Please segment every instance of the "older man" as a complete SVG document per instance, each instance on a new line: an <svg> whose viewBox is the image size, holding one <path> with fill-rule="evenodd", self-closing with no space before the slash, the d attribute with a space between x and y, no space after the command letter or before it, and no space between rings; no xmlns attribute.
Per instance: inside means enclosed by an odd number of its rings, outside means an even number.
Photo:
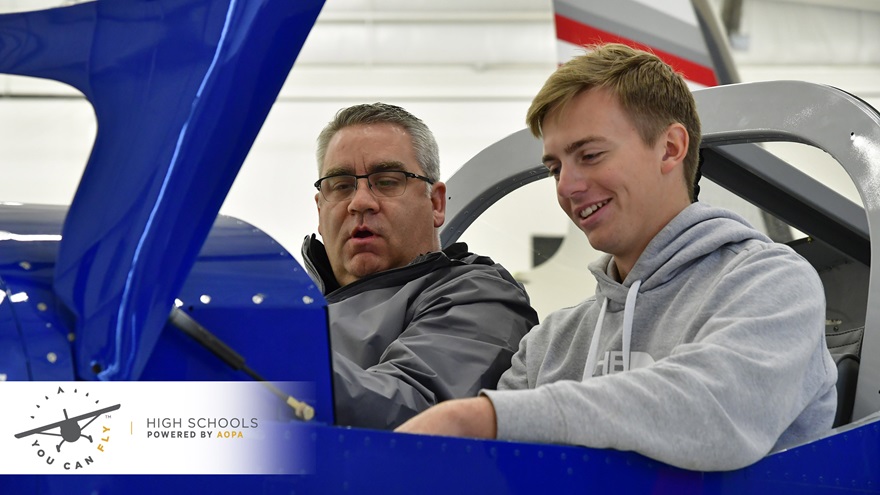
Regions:
<svg viewBox="0 0 880 495"><path fill-rule="evenodd" d="M438 229L445 220L446 185L439 181L439 158L436 140L424 123L400 107L378 103L341 109L319 135L317 153L319 177L315 199L319 213L319 230L323 244L313 235L306 238L303 248L304 263L327 297L333 355L336 412L338 424L376 428L393 428L424 409L447 399L474 396L482 388L494 388L502 372L507 369L520 339L538 321L524 290L505 269L487 257L471 254L461 242L441 251Z"/></svg>

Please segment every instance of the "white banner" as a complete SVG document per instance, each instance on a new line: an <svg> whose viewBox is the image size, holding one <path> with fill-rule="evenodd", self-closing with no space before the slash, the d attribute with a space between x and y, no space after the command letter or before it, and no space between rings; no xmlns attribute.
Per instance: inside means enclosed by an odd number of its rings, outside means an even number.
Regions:
<svg viewBox="0 0 880 495"><path fill-rule="evenodd" d="M307 474L314 471L314 444L307 423L295 419L293 409L277 396L279 390L294 397L311 397L310 383L273 383L275 393L265 383L253 382L2 382L0 386L0 449L4 454L0 474Z"/></svg>

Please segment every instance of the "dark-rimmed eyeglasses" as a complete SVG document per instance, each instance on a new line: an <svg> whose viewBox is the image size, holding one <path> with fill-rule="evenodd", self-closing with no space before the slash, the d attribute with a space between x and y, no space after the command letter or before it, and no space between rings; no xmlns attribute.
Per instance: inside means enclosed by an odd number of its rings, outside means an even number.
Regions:
<svg viewBox="0 0 880 495"><path fill-rule="evenodd" d="M405 171L377 171L364 175L342 174L324 177L315 182L314 186L319 190L326 201L331 202L345 201L353 197L357 189L358 179L367 179L369 187L373 194L379 197L393 197L400 196L405 192L408 178L418 179L433 185L435 181L427 177Z"/></svg>

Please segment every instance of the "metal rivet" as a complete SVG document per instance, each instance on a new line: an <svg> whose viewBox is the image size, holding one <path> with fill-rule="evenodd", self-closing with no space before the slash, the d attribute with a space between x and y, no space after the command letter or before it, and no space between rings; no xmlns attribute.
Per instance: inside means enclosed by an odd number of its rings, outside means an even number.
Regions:
<svg viewBox="0 0 880 495"><path fill-rule="evenodd" d="M314 301L314 299L308 296L303 296L302 299L303 303L308 304L312 304Z"/></svg>
<svg viewBox="0 0 880 495"><path fill-rule="evenodd" d="M209 304L211 300L211 297L208 295L204 294L200 296L200 302L202 302L204 304Z"/></svg>
<svg viewBox="0 0 880 495"><path fill-rule="evenodd" d="M76 333L70 332L67 336L68 341L71 342L75 341L75 334Z"/></svg>
<svg viewBox="0 0 880 495"><path fill-rule="evenodd" d="M265 297L263 294L257 293L259 294L255 294L252 298L253 303L256 304L260 304L264 301Z"/></svg>
<svg viewBox="0 0 880 495"><path fill-rule="evenodd" d="M29 262L25 261L23 261L19 263L19 266L25 270L29 270L33 267L32 266Z"/></svg>
<svg viewBox="0 0 880 495"><path fill-rule="evenodd" d="M50 364L51 363L55 363L57 360L58 359L56 354L53 352L49 352L46 356L46 357Z"/></svg>
<svg viewBox="0 0 880 495"><path fill-rule="evenodd" d="M37 309L42 312L42 311L46 311L48 308L46 304L42 302L41 302L37 304Z"/></svg>

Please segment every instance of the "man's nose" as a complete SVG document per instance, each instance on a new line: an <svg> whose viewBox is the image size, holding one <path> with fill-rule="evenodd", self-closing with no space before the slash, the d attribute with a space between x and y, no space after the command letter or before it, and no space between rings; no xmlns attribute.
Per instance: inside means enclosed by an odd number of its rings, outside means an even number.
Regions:
<svg viewBox="0 0 880 495"><path fill-rule="evenodd" d="M556 186L558 196L565 198L569 198L577 194L585 191L589 188L588 179L582 168L569 164L563 164L560 167L558 180Z"/></svg>
<svg viewBox="0 0 880 495"><path fill-rule="evenodd" d="M372 192L368 180L365 178L358 178L357 181L355 190L349 204L349 210L358 212L373 211L378 210L378 202L375 196Z"/></svg>

